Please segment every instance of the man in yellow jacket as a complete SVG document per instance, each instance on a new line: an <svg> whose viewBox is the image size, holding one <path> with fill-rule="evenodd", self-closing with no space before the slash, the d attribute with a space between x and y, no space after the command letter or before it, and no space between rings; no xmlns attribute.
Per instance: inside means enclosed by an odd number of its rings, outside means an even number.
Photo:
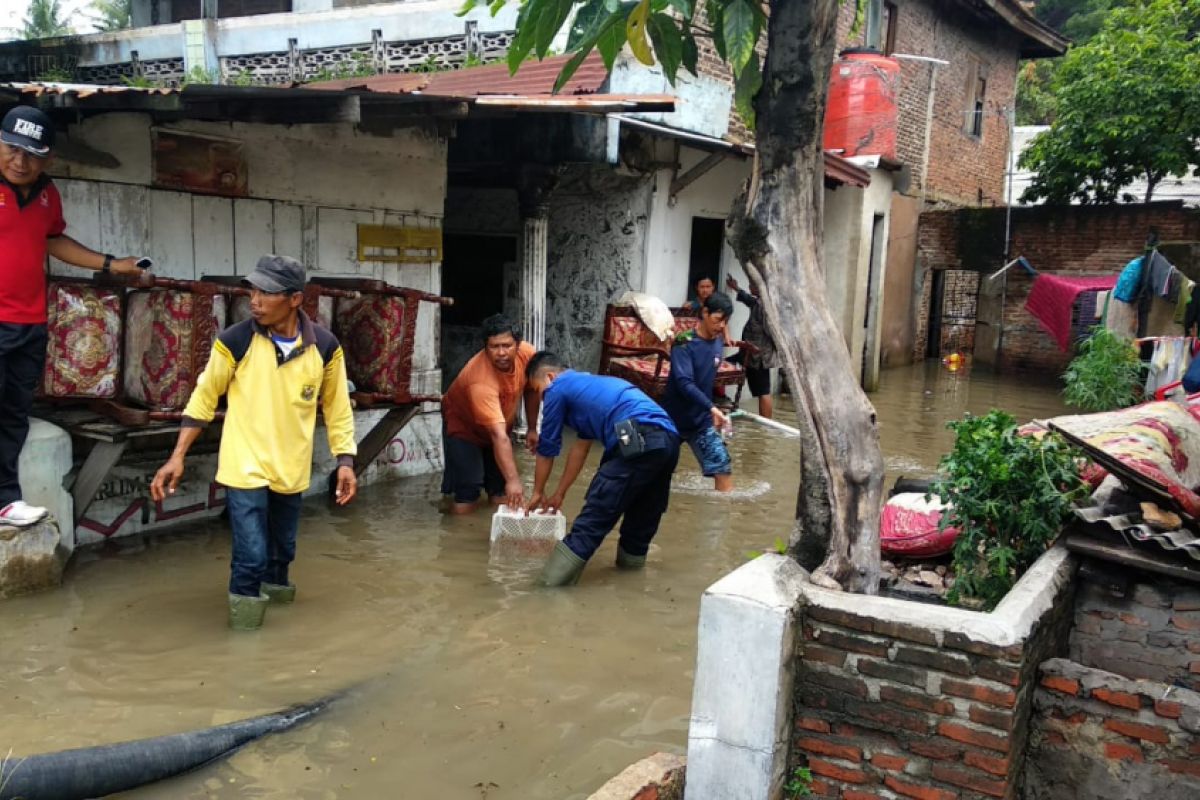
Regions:
<svg viewBox="0 0 1200 800"><path fill-rule="evenodd" d="M309 319L301 309L306 275L302 264L285 256L265 255L244 282L251 288L252 319L233 325L218 336L208 362L185 409L182 428L174 451L151 483L151 497L157 502L175 491L182 476L186 453L215 415L220 396L227 395L227 407L219 454L216 481L226 487L226 502L233 533L231 576L229 586L230 626L241 631L260 628L269 602L292 602L296 589L288 580L288 568L294 558L302 495L310 484L313 442L318 404L322 407L331 452L338 458L336 502L344 506L355 497L357 486L353 463L357 451L343 352L335 336Z"/></svg>

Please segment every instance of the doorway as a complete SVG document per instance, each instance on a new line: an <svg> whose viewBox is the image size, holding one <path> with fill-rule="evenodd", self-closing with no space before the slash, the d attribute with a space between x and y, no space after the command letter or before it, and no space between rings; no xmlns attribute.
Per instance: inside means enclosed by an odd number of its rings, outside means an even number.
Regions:
<svg viewBox="0 0 1200 800"><path fill-rule="evenodd" d="M448 386L469 358L480 349L479 326L484 319L505 310L505 274L516 262L517 237L510 235L447 234L443 238L442 294L454 298L454 305L441 309L441 335L444 388Z"/></svg>
<svg viewBox="0 0 1200 800"><path fill-rule="evenodd" d="M693 297L696 283L703 277L711 278L719 291L721 285L720 281L721 263L724 246L725 219L719 218L692 217L692 221L688 281L686 294L689 299Z"/></svg>

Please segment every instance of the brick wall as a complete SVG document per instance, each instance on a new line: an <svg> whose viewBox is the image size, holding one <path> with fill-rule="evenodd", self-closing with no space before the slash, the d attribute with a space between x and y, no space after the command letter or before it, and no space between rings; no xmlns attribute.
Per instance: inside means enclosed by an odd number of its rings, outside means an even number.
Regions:
<svg viewBox="0 0 1200 800"><path fill-rule="evenodd" d="M811 605L805 608L796 684L791 767L806 764L812 771L814 796L858 800L896 797L935 800L1013 796L1021 771L1038 664L1064 647L1071 606L1064 596L1070 584L1051 589L1043 614L1026 638L1006 647L984 644L968 631L989 628L982 613L979 629L970 624L954 631Z"/></svg>
<svg viewBox="0 0 1200 800"><path fill-rule="evenodd" d="M1157 230L1162 241L1200 241L1200 210L1185 208L1178 202L1108 207L1013 208L1010 253L1025 256L1036 269L1047 272L1069 272L1072 276L1114 274L1141 251L1150 229ZM918 239L918 271L964 269L991 272L1003 265L1005 209L932 210L921 215ZM1008 273L1003 312L1003 330L997 367L1007 370L1061 371L1072 356L1059 350L1038 322L1023 309L1033 280L1016 267ZM928 331L928 308L914 321L921 341Z"/></svg>
<svg viewBox="0 0 1200 800"><path fill-rule="evenodd" d="M898 159L911 170L912 179L908 193L919 196L924 188L929 201L971 205L1002 205L1010 134L1005 110L1013 106L1018 62L1018 39L1001 25L980 21L957 4L932 0L907 0L897 4L896 53L942 58L951 64L934 68L932 64L902 59L897 139ZM968 86L977 69L987 73L983 132L978 138L966 132L967 111L972 99ZM861 45L866 31L851 32L856 4L846 2L840 10L838 26L839 49ZM927 116L932 73L936 70L933 86L934 106L931 124ZM927 185L921 185L926 162L926 129L930 140Z"/></svg>

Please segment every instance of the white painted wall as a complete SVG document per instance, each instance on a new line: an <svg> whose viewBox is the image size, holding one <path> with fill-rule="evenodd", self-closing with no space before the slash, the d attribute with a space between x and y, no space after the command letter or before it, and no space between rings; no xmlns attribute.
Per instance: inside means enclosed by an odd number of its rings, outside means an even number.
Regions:
<svg viewBox="0 0 1200 800"><path fill-rule="evenodd" d="M108 114L71 127L70 136L116 156L122 164L117 169L104 169L59 161L52 167L62 196L70 234L89 246L117 254L146 254L155 259L157 272L166 278L195 279L207 274L247 274L261 255L272 251L301 259L314 275L371 277L434 293L441 289L441 263L390 265L356 260L356 225L362 223L440 227L445 193L445 141L416 129L402 130L389 138L361 135L349 125L275 126L246 124L181 123L170 127L243 141L248 166L250 199L236 199L198 195L152 188L151 129L149 118L136 114ZM414 361L416 372L438 370L438 308L422 303ZM67 275L88 273L54 261L51 272ZM422 385L440 386L440 377L418 376Z"/></svg>

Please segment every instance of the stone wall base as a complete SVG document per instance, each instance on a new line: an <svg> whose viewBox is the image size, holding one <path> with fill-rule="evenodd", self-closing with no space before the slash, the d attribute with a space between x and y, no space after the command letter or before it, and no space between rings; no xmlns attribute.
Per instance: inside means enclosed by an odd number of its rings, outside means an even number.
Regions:
<svg viewBox="0 0 1200 800"><path fill-rule="evenodd" d="M36 592L57 587L61 582L64 559L59 551L60 535L58 526L51 518L28 528L0 527L0 599Z"/></svg>

